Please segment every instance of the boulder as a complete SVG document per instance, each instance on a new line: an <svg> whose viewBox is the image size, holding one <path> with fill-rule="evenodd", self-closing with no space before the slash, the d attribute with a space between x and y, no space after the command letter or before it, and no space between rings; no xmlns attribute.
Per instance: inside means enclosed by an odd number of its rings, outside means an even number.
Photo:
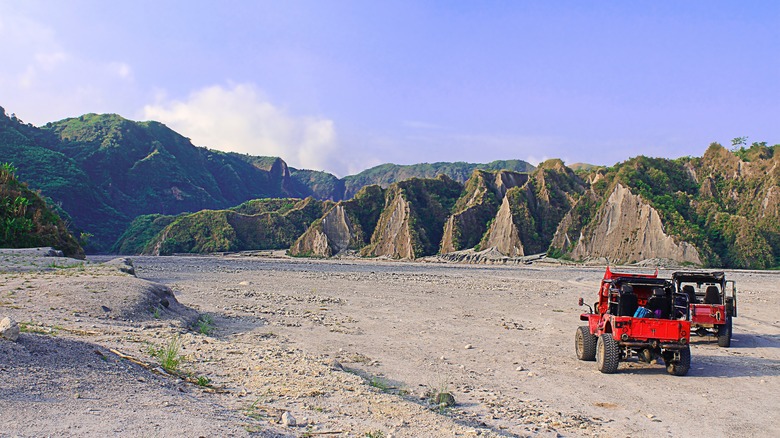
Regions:
<svg viewBox="0 0 780 438"><path fill-rule="evenodd" d="M18 339L20 332L19 326L16 321L8 317L4 317L0 322L0 338L7 339L11 341L15 341Z"/></svg>

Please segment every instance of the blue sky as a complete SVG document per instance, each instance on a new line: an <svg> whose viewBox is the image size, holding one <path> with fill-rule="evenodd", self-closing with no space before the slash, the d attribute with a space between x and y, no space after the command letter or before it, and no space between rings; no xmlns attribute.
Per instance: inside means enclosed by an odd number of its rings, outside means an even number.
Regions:
<svg viewBox="0 0 780 438"><path fill-rule="evenodd" d="M343 176L383 162L404 164L439 161L483 162L516 158L534 162L553 157L572 163L612 164L639 154L672 158L701 154L713 140L729 146L731 138L748 135L748 141L779 143L780 85L780 2L656 1L496 1L492 2L258 1L0 1L0 107L35 125L88 113L116 113L133 120L159 120L191 139L196 145L260 155L279 155L294 167L324 170Z"/></svg>

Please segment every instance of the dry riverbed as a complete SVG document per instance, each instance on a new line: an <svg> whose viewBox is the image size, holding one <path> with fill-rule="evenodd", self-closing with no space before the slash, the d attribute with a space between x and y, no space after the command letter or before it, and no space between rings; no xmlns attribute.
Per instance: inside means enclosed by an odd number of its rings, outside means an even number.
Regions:
<svg viewBox="0 0 780 438"><path fill-rule="evenodd" d="M8 316L21 323L22 332L16 343L0 338L0 436L85 435L160 436L369 436L377 437L480 436L779 436L780 348L780 272L728 272L739 288L739 318L735 319L732 348L719 348L712 338L694 338L692 368L687 377L670 377L662 366L622 362L617 375L601 375L593 362L580 362L574 357L573 339L582 309L575 305L580 295L593 302L604 269L539 265L505 266L405 263L375 260L317 260L259 257L131 257L135 275L124 263L98 264L110 258L96 258L89 262L5 250L0 256L0 318ZM181 361L162 369L166 347ZM439 394L451 394L455 405L437 404L449 398Z"/></svg>

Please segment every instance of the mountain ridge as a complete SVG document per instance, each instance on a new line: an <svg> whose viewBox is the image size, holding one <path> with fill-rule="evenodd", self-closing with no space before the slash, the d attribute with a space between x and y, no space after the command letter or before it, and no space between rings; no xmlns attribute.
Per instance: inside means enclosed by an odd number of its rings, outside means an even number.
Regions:
<svg viewBox="0 0 780 438"><path fill-rule="evenodd" d="M349 199L364 186L377 183L386 185L400 177L423 176L429 172L450 172L457 179L463 170L486 165L467 163L440 163L403 166L389 165L387 175L372 169L341 179L326 172L290 168L282 158L254 156L194 146L189 139L156 121L136 122L115 114L85 114L36 127L9 116L0 106L0 152L6 161L13 162L18 168L20 177L52 200L52 204L77 232L95 235L87 249L100 252L115 248L118 239L135 217L152 214L171 215L208 209L225 209L253 199L294 197L302 199L311 196L317 199L337 201ZM533 167L519 159L506 162L517 167Z"/></svg>
<svg viewBox="0 0 780 438"><path fill-rule="evenodd" d="M780 265L780 147L758 143L729 150L714 142L701 157L657 158L638 156L611 166L574 165L575 171L556 158L535 167L518 159L485 163L443 162L408 165L384 164L343 178L321 171L290 168L282 158L251 156L194 146L188 139L158 122L134 122L117 115L88 114L35 127L0 111L0 152L6 161L19 164L18 176L39 191L76 234L84 235L88 250L139 253L204 252L287 247L292 255L329 257L348 250L360 255L410 259L469 250L514 256L544 252L551 256L586 262L595 259L625 264L650 259L703 266L762 269Z"/></svg>

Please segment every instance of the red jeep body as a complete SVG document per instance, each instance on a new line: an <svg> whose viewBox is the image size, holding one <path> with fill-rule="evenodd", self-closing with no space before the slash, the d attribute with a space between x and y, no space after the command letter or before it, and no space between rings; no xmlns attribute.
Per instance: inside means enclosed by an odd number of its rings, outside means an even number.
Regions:
<svg viewBox="0 0 780 438"><path fill-rule="evenodd" d="M581 314L580 319L588 322L588 326L579 327L575 340L577 355L581 360L597 360L601 372L609 373L617 371L617 362L635 357L648 362L662 357L670 374L685 375L690 367L690 324L688 317L687 301L676 293L671 281L658 278L658 270L653 274L638 274L616 273L607 268L599 292L599 298L590 313ZM651 314L644 317L636 316L638 308L653 309L644 311Z"/></svg>
<svg viewBox="0 0 780 438"><path fill-rule="evenodd" d="M691 330L701 336L712 335L717 336L719 345L723 347L730 347L732 331L732 318L737 316L737 309L736 286L734 281L727 281L723 272L675 272L672 277L676 291L686 296L690 307Z"/></svg>

